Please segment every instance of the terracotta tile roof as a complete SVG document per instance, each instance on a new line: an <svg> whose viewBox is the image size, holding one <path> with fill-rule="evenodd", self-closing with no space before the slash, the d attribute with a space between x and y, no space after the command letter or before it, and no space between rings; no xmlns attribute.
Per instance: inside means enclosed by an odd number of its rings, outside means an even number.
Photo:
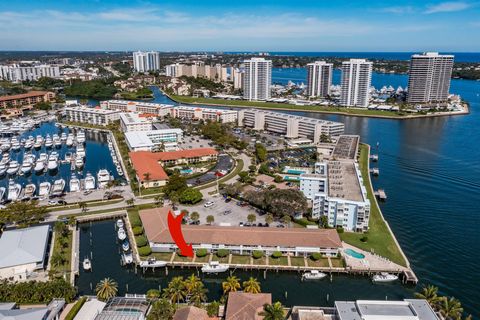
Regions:
<svg viewBox="0 0 480 320"><path fill-rule="evenodd" d="M228 302L226 308L226 315L225 320L252 320L263 319L263 316L257 314L263 310L263 304L271 304L272 302L271 293L265 293L253 294L241 292L230 292L228 298Z"/></svg>
<svg viewBox="0 0 480 320"><path fill-rule="evenodd" d="M189 307L184 307L177 310L174 315L173 320L205 320L209 319L208 315L206 310L202 309L192 306L187 306Z"/></svg>
<svg viewBox="0 0 480 320"><path fill-rule="evenodd" d="M188 244L213 244L263 246L304 247L325 248L337 248L341 247L341 241L336 230L332 229L281 228L235 227L231 227L200 225L182 225L183 236ZM166 207L143 210L139 212L145 231L145 233L149 241L159 243L174 243L169 232L167 219L170 208Z"/></svg>
<svg viewBox="0 0 480 320"><path fill-rule="evenodd" d="M0 97L0 101L7 101L11 100L27 98L31 97L42 96L46 95L49 92L45 91L32 91L25 93L16 95L12 95L4 96Z"/></svg>

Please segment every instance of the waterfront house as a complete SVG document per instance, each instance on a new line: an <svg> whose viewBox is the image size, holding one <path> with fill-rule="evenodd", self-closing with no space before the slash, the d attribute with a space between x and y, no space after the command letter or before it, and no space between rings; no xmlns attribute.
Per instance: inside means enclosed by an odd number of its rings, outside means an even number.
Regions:
<svg viewBox="0 0 480 320"><path fill-rule="evenodd" d="M259 293L255 294L242 292L230 292L227 300L225 320L242 320L246 319L259 320L264 318L258 314L263 310L263 304L272 304L272 298L270 293Z"/></svg>

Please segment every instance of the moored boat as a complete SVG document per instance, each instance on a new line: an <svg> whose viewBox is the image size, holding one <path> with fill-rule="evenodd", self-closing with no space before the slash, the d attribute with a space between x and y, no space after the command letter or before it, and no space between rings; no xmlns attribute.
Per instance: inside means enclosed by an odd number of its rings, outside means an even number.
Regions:
<svg viewBox="0 0 480 320"><path fill-rule="evenodd" d="M84 182L84 186L85 190L91 190L95 189L95 178L89 173L87 173Z"/></svg>
<svg viewBox="0 0 480 320"><path fill-rule="evenodd" d="M51 183L49 182L41 182L39 186L39 191L38 193L40 197L47 197L50 193L51 187Z"/></svg>
<svg viewBox="0 0 480 320"><path fill-rule="evenodd" d="M90 259L86 258L85 257L82 263L83 269L86 271L90 271L91 269L91 263Z"/></svg>
<svg viewBox="0 0 480 320"><path fill-rule="evenodd" d="M396 275L385 272L382 272L382 273L374 275L371 280L375 283L384 283L393 282L397 280L398 280L398 276Z"/></svg>
<svg viewBox="0 0 480 320"><path fill-rule="evenodd" d="M118 239L123 241L124 240L125 240L127 236L126 237L126 233L124 229L123 228L119 228L119 230L117 232Z"/></svg>
<svg viewBox="0 0 480 320"><path fill-rule="evenodd" d="M13 160L9 163L9 165L7 170L7 174L12 175L14 175L19 171L20 167L19 163L17 161Z"/></svg>
<svg viewBox="0 0 480 320"><path fill-rule="evenodd" d="M17 183L12 179L10 179L9 182L8 191L7 200L11 201L15 201L19 199L22 189L21 185Z"/></svg>
<svg viewBox="0 0 480 320"><path fill-rule="evenodd" d="M122 219L118 219L116 222L117 229L118 228L122 228L124 227L124 223Z"/></svg>
<svg viewBox="0 0 480 320"><path fill-rule="evenodd" d="M69 188L70 192L77 192L81 190L80 180L74 175L72 175L72 176L69 183Z"/></svg>
<svg viewBox="0 0 480 320"><path fill-rule="evenodd" d="M47 167L48 167L48 170L54 170L58 168L58 153L54 151L49 155Z"/></svg>
<svg viewBox="0 0 480 320"><path fill-rule="evenodd" d="M226 272L229 268L230 267L226 264L221 264L217 261L212 261L202 266L201 271L204 273L219 273Z"/></svg>
<svg viewBox="0 0 480 320"><path fill-rule="evenodd" d="M123 251L128 251L130 250L130 246L128 240L126 240L122 243L122 247Z"/></svg>
<svg viewBox="0 0 480 320"><path fill-rule="evenodd" d="M165 261L159 261L154 258L149 258L148 260L144 261L140 261L140 267L145 267L143 268L152 267L163 267L167 265L167 262Z"/></svg>
<svg viewBox="0 0 480 320"><path fill-rule="evenodd" d="M324 273L317 270L311 270L304 273L303 272L302 279L309 280L320 280L326 277L328 275Z"/></svg>
<svg viewBox="0 0 480 320"><path fill-rule="evenodd" d="M111 178L110 174L109 174L108 170L104 169L100 169L97 175L98 188L102 188L106 187L109 182L110 182Z"/></svg>
<svg viewBox="0 0 480 320"><path fill-rule="evenodd" d="M33 198L35 196L36 186L35 184L27 184L24 190L24 194L23 199L25 199L25 200Z"/></svg>
<svg viewBox="0 0 480 320"><path fill-rule="evenodd" d="M52 188L52 193L51 191L52 196L58 196L62 194L64 190L65 186L65 180L63 179L58 179L56 180L55 180L53 185Z"/></svg>

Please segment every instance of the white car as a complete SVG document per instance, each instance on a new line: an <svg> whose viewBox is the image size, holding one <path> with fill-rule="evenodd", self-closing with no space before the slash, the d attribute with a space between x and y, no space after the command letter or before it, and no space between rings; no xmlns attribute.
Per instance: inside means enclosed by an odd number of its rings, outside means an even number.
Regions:
<svg viewBox="0 0 480 320"><path fill-rule="evenodd" d="M206 208L208 208L214 205L214 202L213 201L209 201L205 203L204 206Z"/></svg>

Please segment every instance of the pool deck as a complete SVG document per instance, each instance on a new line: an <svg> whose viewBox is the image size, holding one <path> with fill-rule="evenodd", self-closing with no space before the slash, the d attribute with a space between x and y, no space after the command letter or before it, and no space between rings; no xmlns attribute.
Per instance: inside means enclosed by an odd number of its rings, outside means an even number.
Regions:
<svg viewBox="0 0 480 320"><path fill-rule="evenodd" d="M391 261L383 257L360 249L344 242L342 242L343 248L342 255L345 259L346 264L347 268L366 271L373 270L379 270L395 272L400 273L409 270L409 269L394 263ZM351 256L344 252L346 249L350 249L362 254L365 256L362 260Z"/></svg>

